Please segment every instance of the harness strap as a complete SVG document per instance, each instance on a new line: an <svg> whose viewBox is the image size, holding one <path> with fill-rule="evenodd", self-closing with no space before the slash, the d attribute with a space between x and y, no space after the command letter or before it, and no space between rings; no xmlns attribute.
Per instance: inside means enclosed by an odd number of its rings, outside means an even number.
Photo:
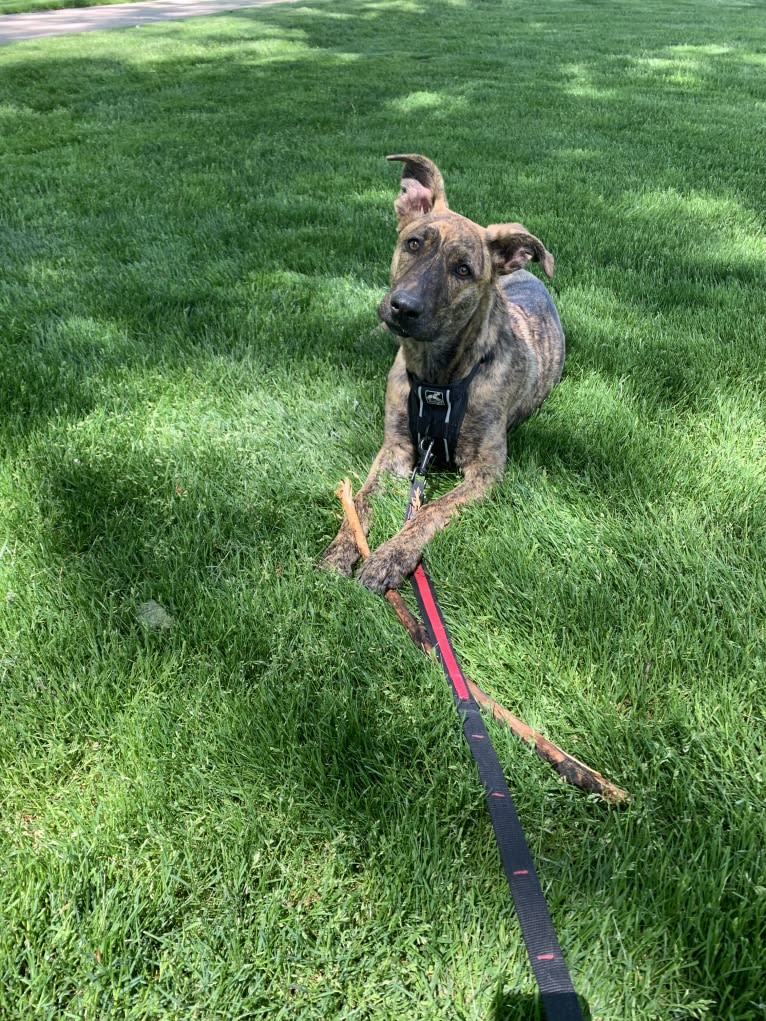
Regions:
<svg viewBox="0 0 766 1021"><path fill-rule="evenodd" d="M455 468L455 455L458 438L467 407L470 384L485 360L478 362L466 377L446 385L431 384L408 372L410 387L408 399L408 422L411 436L418 449L431 440L435 441L433 456L437 469Z"/></svg>
<svg viewBox="0 0 766 1021"><path fill-rule="evenodd" d="M421 561L410 579L426 629L451 688L464 734L480 776L501 860L518 918L523 939L539 989L547 1021L583 1021L583 1016L534 865L502 768L477 703L472 696L451 642L431 581ZM424 480L414 473L407 513L408 520L424 500Z"/></svg>

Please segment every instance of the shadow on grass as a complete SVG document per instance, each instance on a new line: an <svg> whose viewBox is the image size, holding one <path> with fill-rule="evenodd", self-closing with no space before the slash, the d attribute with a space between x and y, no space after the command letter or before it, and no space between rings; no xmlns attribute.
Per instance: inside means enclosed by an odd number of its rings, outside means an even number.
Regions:
<svg viewBox="0 0 766 1021"><path fill-rule="evenodd" d="M497 995L494 1006L494 1012L491 1021L545 1021L546 1017L541 998L537 996L510 993L501 991ZM580 1007L583 1014L584 1021L591 1021L591 1013L584 999L580 996Z"/></svg>
<svg viewBox="0 0 766 1021"><path fill-rule="evenodd" d="M347 453L361 466L369 462L377 442L384 380L392 349L372 330L394 238L392 206L397 174L382 158L391 150L420 150L441 163L453 207L482 222L521 218L557 255L556 293L569 339L570 421L546 412L513 437L510 444L583 479L600 499L672 495L672 479L662 471L678 440L624 443L626 432L667 408L685 408L763 375L762 350L747 331L762 320L760 166L743 156L743 111L764 100L756 43L740 43L745 31L760 32L750 12L712 6L707 16L680 5L652 28L644 10L619 4L620 52L602 26L605 5L562 4L520 11L494 1L470 4L350 3L241 12L223 19L52 43L0 54L0 81L7 106L6 258L0 398L5 444L21 452L52 570L64 567L61 588L83 616L105 611L132 649L142 647L132 610L141 599L160 598L181 623L173 635L148 637L166 658L210 664L254 694L235 737L252 782L247 792L292 790L299 803L287 820L340 818L354 833L349 869L383 826L390 840L431 825L436 840L423 854L432 866L443 852L461 854L490 898L498 870L471 782L454 784L451 751L460 743L444 714L434 728L428 703L416 701L386 729L382 717L402 708L397 678L413 668L409 653L392 652L375 603L315 577L297 583L335 524L330 493ZM204 369L220 418L290 428L290 413L302 419L300 442L285 452L253 431L218 450L200 439L140 449L142 410L186 385L192 402ZM653 861L670 853L657 832L675 833L677 809L669 795L635 847ZM502 993L495 1002L496 1019L536 1017L536 1000ZM573 899L604 896L617 866L603 861ZM647 918L657 916L650 882L623 888ZM674 847L686 889L696 878L689 843L676 834ZM582 855L572 840L554 849L564 874ZM673 937L683 950L701 939L679 915ZM431 768L450 793L434 823ZM395 696L390 706L370 678L370 659ZM273 381L281 386L282 418L272 416ZM274 749L267 763L252 763L252 749ZM423 880L414 867L399 883L407 889ZM313 381L325 395L304 408ZM605 433L587 432L599 409ZM413 789L396 801L406 769ZM748 120L748 153L760 133ZM196 410L184 428L207 425ZM639 748L650 762L659 741ZM253 452L236 460L234 443ZM115 441L121 413L130 421ZM425 14L440 28L423 31Z"/></svg>
<svg viewBox="0 0 766 1021"><path fill-rule="evenodd" d="M23 217L10 213L6 334L2 386L5 429L17 437L50 415L87 415L120 371L181 367L193 351L253 360L255 370L285 356L343 360L353 373L356 339L374 317L375 297L383 287L394 234L390 207L397 177L382 159L387 151L407 146L429 152L442 164L454 207L481 221L522 218L547 242L557 256L559 296L573 362L581 360L612 376L640 375L670 405L762 369L756 346L740 345L731 369L720 358L721 344L735 346L762 263L750 171L735 160L742 134L734 110L760 86L741 44L725 43L736 22L715 24L722 47L668 45L667 25L658 27L654 46L620 57L595 42L574 62L566 33L553 32L557 11L514 18L510 36L498 40L495 27L504 5L493 2L476 6L445 5L439 33L423 35L421 4L371 3L237 12L224 20L145 28L141 43L127 34L59 43L57 57L5 53L0 77L15 124L7 142L13 155L9 183ZM368 291L368 316L332 300L338 280ZM683 317L695 318L714 303L710 337L696 337L693 361ZM619 10L625 34L647 30L642 15ZM282 278L276 288L262 285L264 268ZM581 31L602 15L585 6ZM388 356L373 358L382 383ZM594 286L604 311L593 321ZM727 91L716 90L722 73L731 76ZM74 55L98 44L100 55ZM689 117L690 95L701 112ZM513 55L513 83L508 82L509 53ZM694 34L680 12L677 25ZM300 299L320 291L322 302Z"/></svg>

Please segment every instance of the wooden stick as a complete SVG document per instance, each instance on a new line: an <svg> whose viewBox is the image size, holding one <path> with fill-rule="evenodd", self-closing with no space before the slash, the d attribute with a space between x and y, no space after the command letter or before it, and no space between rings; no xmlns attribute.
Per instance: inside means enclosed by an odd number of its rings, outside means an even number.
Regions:
<svg viewBox="0 0 766 1021"><path fill-rule="evenodd" d="M564 780L585 790L596 793L611 803L621 804L630 800L627 792L611 783L601 774L564 751L539 732L518 718L472 681L466 678L471 693L481 707L491 712L494 718L501 722L526 744L534 749L538 755L553 766ZM427 654L433 652L433 647L422 626L413 615L398 592L389 589L385 596L413 641ZM354 503L350 481L345 478L336 491L352 531L361 556L366 559L370 554L369 546Z"/></svg>
<svg viewBox="0 0 766 1021"><path fill-rule="evenodd" d="M491 712L494 718L505 724L514 734L534 749L538 755L553 766L564 780L582 789L598 794L606 800L614 804L620 804L629 802L629 793L610 782L599 772L567 753L541 733L522 721L490 696L471 680L467 679L469 689L479 705Z"/></svg>
<svg viewBox="0 0 766 1021"><path fill-rule="evenodd" d="M354 537L361 556L365 559L370 556L370 549L353 500L351 484L348 479L344 479L339 485L336 491L336 495L341 502L346 518L351 526ZM399 620L407 631L413 642L426 652L430 646L425 630L412 614L400 594L395 590L387 590L385 597L394 610Z"/></svg>

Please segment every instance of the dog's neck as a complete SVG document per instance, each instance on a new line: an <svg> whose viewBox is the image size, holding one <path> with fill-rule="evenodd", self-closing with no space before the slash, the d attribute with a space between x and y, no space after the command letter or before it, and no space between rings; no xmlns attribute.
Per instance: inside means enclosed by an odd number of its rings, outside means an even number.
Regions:
<svg viewBox="0 0 766 1021"><path fill-rule="evenodd" d="M407 370L415 377L431 384L443 386L460 379L469 373L476 361L471 351L460 347L443 345L438 341L420 342L402 338L401 345Z"/></svg>
<svg viewBox="0 0 766 1021"><path fill-rule="evenodd" d="M425 342L402 337L399 341L408 372L419 379L438 386L445 386L468 376L472 369L488 354L491 344L479 345L478 338L491 336L491 332L486 329L487 320L504 307L504 300L498 289L493 288L488 301L480 306L461 332L455 337L435 339Z"/></svg>

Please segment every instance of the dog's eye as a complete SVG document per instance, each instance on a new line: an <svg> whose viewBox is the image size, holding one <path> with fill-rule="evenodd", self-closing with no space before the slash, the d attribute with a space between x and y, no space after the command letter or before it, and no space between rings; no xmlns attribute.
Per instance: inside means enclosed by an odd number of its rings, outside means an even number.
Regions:
<svg viewBox="0 0 766 1021"><path fill-rule="evenodd" d="M420 249L421 245L421 241L417 238L412 237L408 239L405 244L408 251L412 252L416 252Z"/></svg>
<svg viewBox="0 0 766 1021"><path fill-rule="evenodd" d="M455 272L458 277L465 279L472 275L472 271L470 266L465 263L460 263L455 268Z"/></svg>

